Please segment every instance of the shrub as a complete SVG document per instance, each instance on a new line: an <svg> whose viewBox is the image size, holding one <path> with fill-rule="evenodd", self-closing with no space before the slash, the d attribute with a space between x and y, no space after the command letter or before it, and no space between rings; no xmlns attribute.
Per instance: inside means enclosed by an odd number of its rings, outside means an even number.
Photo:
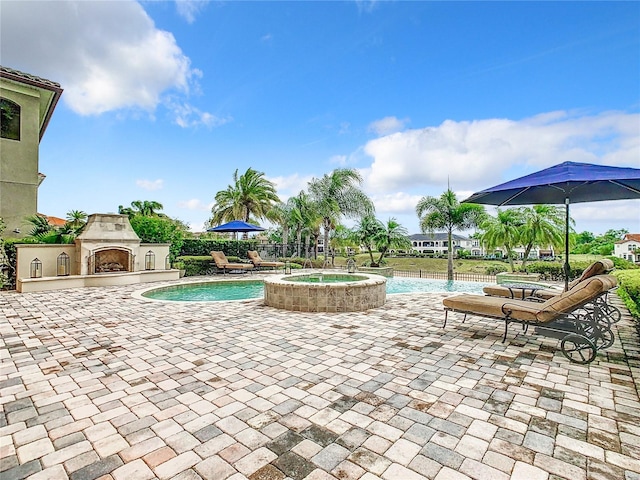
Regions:
<svg viewBox="0 0 640 480"><path fill-rule="evenodd" d="M4 288L4 287L8 282L8 276L4 273L10 269L9 262L4 249L4 240L1 234L5 231L5 226L4 222L2 218L0 218L0 266L3 270L0 270L0 289Z"/></svg>
<svg viewBox="0 0 640 480"><path fill-rule="evenodd" d="M210 251L223 251L228 258L231 254L245 259L248 257L247 252L250 250L257 250L258 241L254 240L231 240L211 239L190 238L184 239L180 253L181 256L210 256Z"/></svg>
<svg viewBox="0 0 640 480"><path fill-rule="evenodd" d="M312 259L313 258L306 259L303 257L293 257L284 259L280 258L279 261L290 261L292 269L300 268L304 268L306 261L306 267L317 268L322 268L324 263L324 258L320 258Z"/></svg>
<svg viewBox="0 0 640 480"><path fill-rule="evenodd" d="M212 274L216 270L212 265L213 261L212 256L208 255L206 256L181 256L177 258L177 262L182 263L185 271L185 276L194 276Z"/></svg>
<svg viewBox="0 0 640 480"><path fill-rule="evenodd" d="M142 243L170 243L170 257L172 260L179 256L181 251L184 238L184 232L181 225L168 217L152 216L135 215L129 220L133 229L140 238Z"/></svg>
<svg viewBox="0 0 640 480"><path fill-rule="evenodd" d="M509 268L505 265L492 265L485 268L485 274L488 275L497 275L498 273L507 272Z"/></svg>
<svg viewBox="0 0 640 480"><path fill-rule="evenodd" d="M211 275L217 272L217 269L211 255L201 256L181 256L177 258L177 264L181 263L185 272L185 276ZM227 256L228 262L237 263L242 262L242 260L235 256Z"/></svg>
<svg viewBox="0 0 640 480"><path fill-rule="evenodd" d="M637 322L640 322L640 269L630 269L628 270L619 270L613 272L619 283L618 294L625 304Z"/></svg>
<svg viewBox="0 0 640 480"><path fill-rule="evenodd" d="M559 281L564 279L564 264L557 262L549 262L544 261L540 262L535 262L527 264L526 271L529 273L539 273L542 280ZM590 264L590 262L574 262L570 264L569 280L571 280L579 277L582 273Z"/></svg>
<svg viewBox="0 0 640 480"><path fill-rule="evenodd" d="M605 258L607 258L613 261L615 268L619 270L638 269L640 269L640 266L637 265L632 262L628 261L628 260L613 256L609 256Z"/></svg>
<svg viewBox="0 0 640 480"><path fill-rule="evenodd" d="M16 244L33 243L38 243L28 239L6 238L3 239L4 245L4 249L8 262L9 269L6 273L6 282L3 288L6 289L15 289L16 285L17 257L17 251Z"/></svg>

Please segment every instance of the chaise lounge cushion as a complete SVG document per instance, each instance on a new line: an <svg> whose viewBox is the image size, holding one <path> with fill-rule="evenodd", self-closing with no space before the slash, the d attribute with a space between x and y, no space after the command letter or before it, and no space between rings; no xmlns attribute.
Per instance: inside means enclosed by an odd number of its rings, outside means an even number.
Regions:
<svg viewBox="0 0 640 480"><path fill-rule="evenodd" d="M497 318L506 318L523 322L544 323L552 321L564 314L571 312L596 298L613 287L617 284L615 277L608 275L599 275L588 279L576 285L573 289L551 298L543 303L539 303L501 297L496 297L467 294L444 298L443 303L447 309L466 313Z"/></svg>
<svg viewBox="0 0 640 480"><path fill-rule="evenodd" d="M225 255L222 251L211 251L211 255L217 267L225 271L230 270L248 270L253 269L253 265L244 263L230 263L227 259Z"/></svg>
<svg viewBox="0 0 640 480"><path fill-rule="evenodd" d="M255 267L283 268L286 265L282 262L274 261L263 261L257 251L248 251L247 254L250 260Z"/></svg>

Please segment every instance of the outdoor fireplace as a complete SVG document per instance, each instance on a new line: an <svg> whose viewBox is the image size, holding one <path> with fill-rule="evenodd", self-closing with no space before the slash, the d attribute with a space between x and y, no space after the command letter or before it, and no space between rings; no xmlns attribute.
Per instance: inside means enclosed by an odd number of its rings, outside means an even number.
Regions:
<svg viewBox="0 0 640 480"><path fill-rule="evenodd" d="M89 258L89 273L92 274L120 272L126 272L133 271L133 264L134 257L129 250L118 248L109 248L97 251Z"/></svg>
<svg viewBox="0 0 640 480"><path fill-rule="evenodd" d="M82 232L75 240L75 245L43 244L32 244L16 245L17 259L16 289L21 292L27 292L88 286L125 285L153 281L178 280L180 271L170 268L169 243L143 243L131 226L127 214L91 214Z"/></svg>
<svg viewBox="0 0 640 480"><path fill-rule="evenodd" d="M79 255L77 260L80 264L80 274L88 275L125 272L132 272L137 270L135 262L139 252L141 243L140 239L132 228L126 215L112 214L96 214L90 216L86 226L81 234L76 238L76 244Z"/></svg>

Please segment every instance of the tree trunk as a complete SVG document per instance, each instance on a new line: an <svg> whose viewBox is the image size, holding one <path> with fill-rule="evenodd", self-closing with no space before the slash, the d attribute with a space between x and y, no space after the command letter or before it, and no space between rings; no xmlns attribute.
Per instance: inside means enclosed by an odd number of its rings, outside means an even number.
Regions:
<svg viewBox="0 0 640 480"><path fill-rule="evenodd" d="M375 264L374 258L373 256L373 252L370 246L368 244L367 246L367 250L369 254L370 258L370 263L372 267L378 266L376 265Z"/></svg>
<svg viewBox="0 0 640 480"><path fill-rule="evenodd" d="M331 228L331 223L329 219L325 218L323 221L323 244L324 262L324 266L329 265L328 255L329 241L329 235Z"/></svg>
<svg viewBox="0 0 640 480"><path fill-rule="evenodd" d="M513 273L515 270L514 262L512 252L510 248L507 248L507 253L511 271Z"/></svg>
<svg viewBox="0 0 640 480"><path fill-rule="evenodd" d="M450 229L448 232L448 258L447 273L447 277L448 281L453 281L454 277L453 272L454 272L453 263L453 253L452 236L452 232Z"/></svg>
<svg viewBox="0 0 640 480"><path fill-rule="evenodd" d="M295 256L299 257L301 256L300 249L302 235L302 231L300 230L299 229L296 236L297 246L297 255Z"/></svg>
<svg viewBox="0 0 640 480"><path fill-rule="evenodd" d="M523 271L527 268L526 267L527 260L531 251L533 247L533 244L530 244L526 246L524 253L522 264L522 269Z"/></svg>
<svg viewBox="0 0 640 480"><path fill-rule="evenodd" d="M283 226L282 240L283 246L283 256L287 256L286 251L288 243L288 238L289 230L287 226Z"/></svg>
<svg viewBox="0 0 640 480"><path fill-rule="evenodd" d="M387 251L387 248L382 248L380 251L380 256L375 266L380 266Z"/></svg>

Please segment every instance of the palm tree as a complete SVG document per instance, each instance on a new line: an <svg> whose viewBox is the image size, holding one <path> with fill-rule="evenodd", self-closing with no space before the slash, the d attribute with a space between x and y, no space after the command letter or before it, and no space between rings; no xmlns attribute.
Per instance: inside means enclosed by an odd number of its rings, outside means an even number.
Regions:
<svg viewBox="0 0 640 480"><path fill-rule="evenodd" d="M215 203L212 209L212 223L218 224L234 220L241 220L248 222L251 216L259 220L265 219L275 204L280 202L275 185L264 177L264 173L248 168L244 174L238 176L238 170L236 169L233 176L233 184L228 186L226 190L218 191L215 196Z"/></svg>
<svg viewBox="0 0 640 480"><path fill-rule="evenodd" d="M520 214L523 218L525 223L520 240L525 248L522 266L524 271L528 257L533 247L537 245L546 247L550 245L556 248L560 248L564 241L565 213L564 209L556 206L548 205L535 205L532 207L524 207L520 208Z"/></svg>
<svg viewBox="0 0 640 480"><path fill-rule="evenodd" d="M382 229L376 237L375 241L377 250L380 254L380 256L375 264L371 266L379 266L381 265L385 255L390 248L407 249L411 248L411 242L408 237L408 230L400 224L393 217L388 219L387 223L382 225Z"/></svg>
<svg viewBox="0 0 640 480"><path fill-rule="evenodd" d="M40 243L55 244L70 244L74 242L77 232L72 226L68 223L61 227L55 227L48 223L47 217L39 214L35 214L26 218L27 221L32 224L32 228L29 234L30 238Z"/></svg>
<svg viewBox="0 0 640 480"><path fill-rule="evenodd" d="M385 230L384 224L372 215L367 215L362 218L352 231L352 238L356 245L364 247L369 255L371 266L378 266L374 259L373 252L376 246L377 239L381 238Z"/></svg>
<svg viewBox="0 0 640 480"><path fill-rule="evenodd" d="M29 235L33 237L52 231L54 228L48 221L46 217L40 214L37 214L26 217L27 222L31 223L32 227Z"/></svg>
<svg viewBox="0 0 640 480"><path fill-rule="evenodd" d="M285 203L279 202L273 206L271 210L267 214L267 218L279 226L281 230L282 236L281 240L283 245L283 251L281 256L287 256L286 251L289 239L289 234L291 223L291 219L293 207L290 199Z"/></svg>
<svg viewBox="0 0 640 480"><path fill-rule="evenodd" d="M163 209L163 205L156 201L148 201L146 200L142 201L139 200L131 202L132 208L139 214L145 216L153 216L158 215L158 212Z"/></svg>
<svg viewBox="0 0 640 480"><path fill-rule="evenodd" d="M346 247L357 247L358 243L353 240L353 235L351 230L343 225L337 225L333 231L330 240L330 245L333 253L334 252L339 249ZM332 268L334 265L334 255L332 255Z"/></svg>
<svg viewBox="0 0 640 480"><path fill-rule="evenodd" d="M72 210L67 213L66 218L67 223L73 230L78 231L86 224L88 216L86 212L78 210Z"/></svg>
<svg viewBox="0 0 640 480"><path fill-rule="evenodd" d="M420 220L421 229L423 233L432 233L436 230L446 230L448 237L448 258L447 277L449 281L453 281L453 254L452 235L454 230L464 230L476 227L484 218L486 214L483 206L477 204L459 203L455 194L449 187L440 197L436 197L426 196L420 199L416 207L416 212Z"/></svg>
<svg viewBox="0 0 640 480"><path fill-rule="evenodd" d="M374 214L374 206L369 198L359 187L362 182L362 176L354 169L337 169L319 179L313 179L309 184L309 192L317 206L317 210L322 218L325 264L328 260L328 250L330 233L339 222L340 217L356 218Z"/></svg>
<svg viewBox="0 0 640 480"><path fill-rule="evenodd" d="M130 219L135 215L150 216L163 216L165 215L157 212L163 209L163 205L157 201L137 200L131 202L131 207L123 207L121 204L118 208L118 213L128 215Z"/></svg>
<svg viewBox="0 0 640 480"><path fill-rule="evenodd" d="M512 273L514 271L513 250L520 243L522 236L521 232L524 222L520 209L508 209L506 210L498 210L497 217L488 217L479 227L484 231L481 235L481 241L487 249L494 249L498 247L504 248L506 252Z"/></svg>
<svg viewBox="0 0 640 480"><path fill-rule="evenodd" d="M301 256L300 249L302 242L302 237L303 233L307 234L307 245L311 236L317 232L321 223L322 219L318 211L317 206L306 192L300 191L298 195L289 199L291 206L290 226L292 230L296 232L297 256ZM305 251L309 251L306 247Z"/></svg>

